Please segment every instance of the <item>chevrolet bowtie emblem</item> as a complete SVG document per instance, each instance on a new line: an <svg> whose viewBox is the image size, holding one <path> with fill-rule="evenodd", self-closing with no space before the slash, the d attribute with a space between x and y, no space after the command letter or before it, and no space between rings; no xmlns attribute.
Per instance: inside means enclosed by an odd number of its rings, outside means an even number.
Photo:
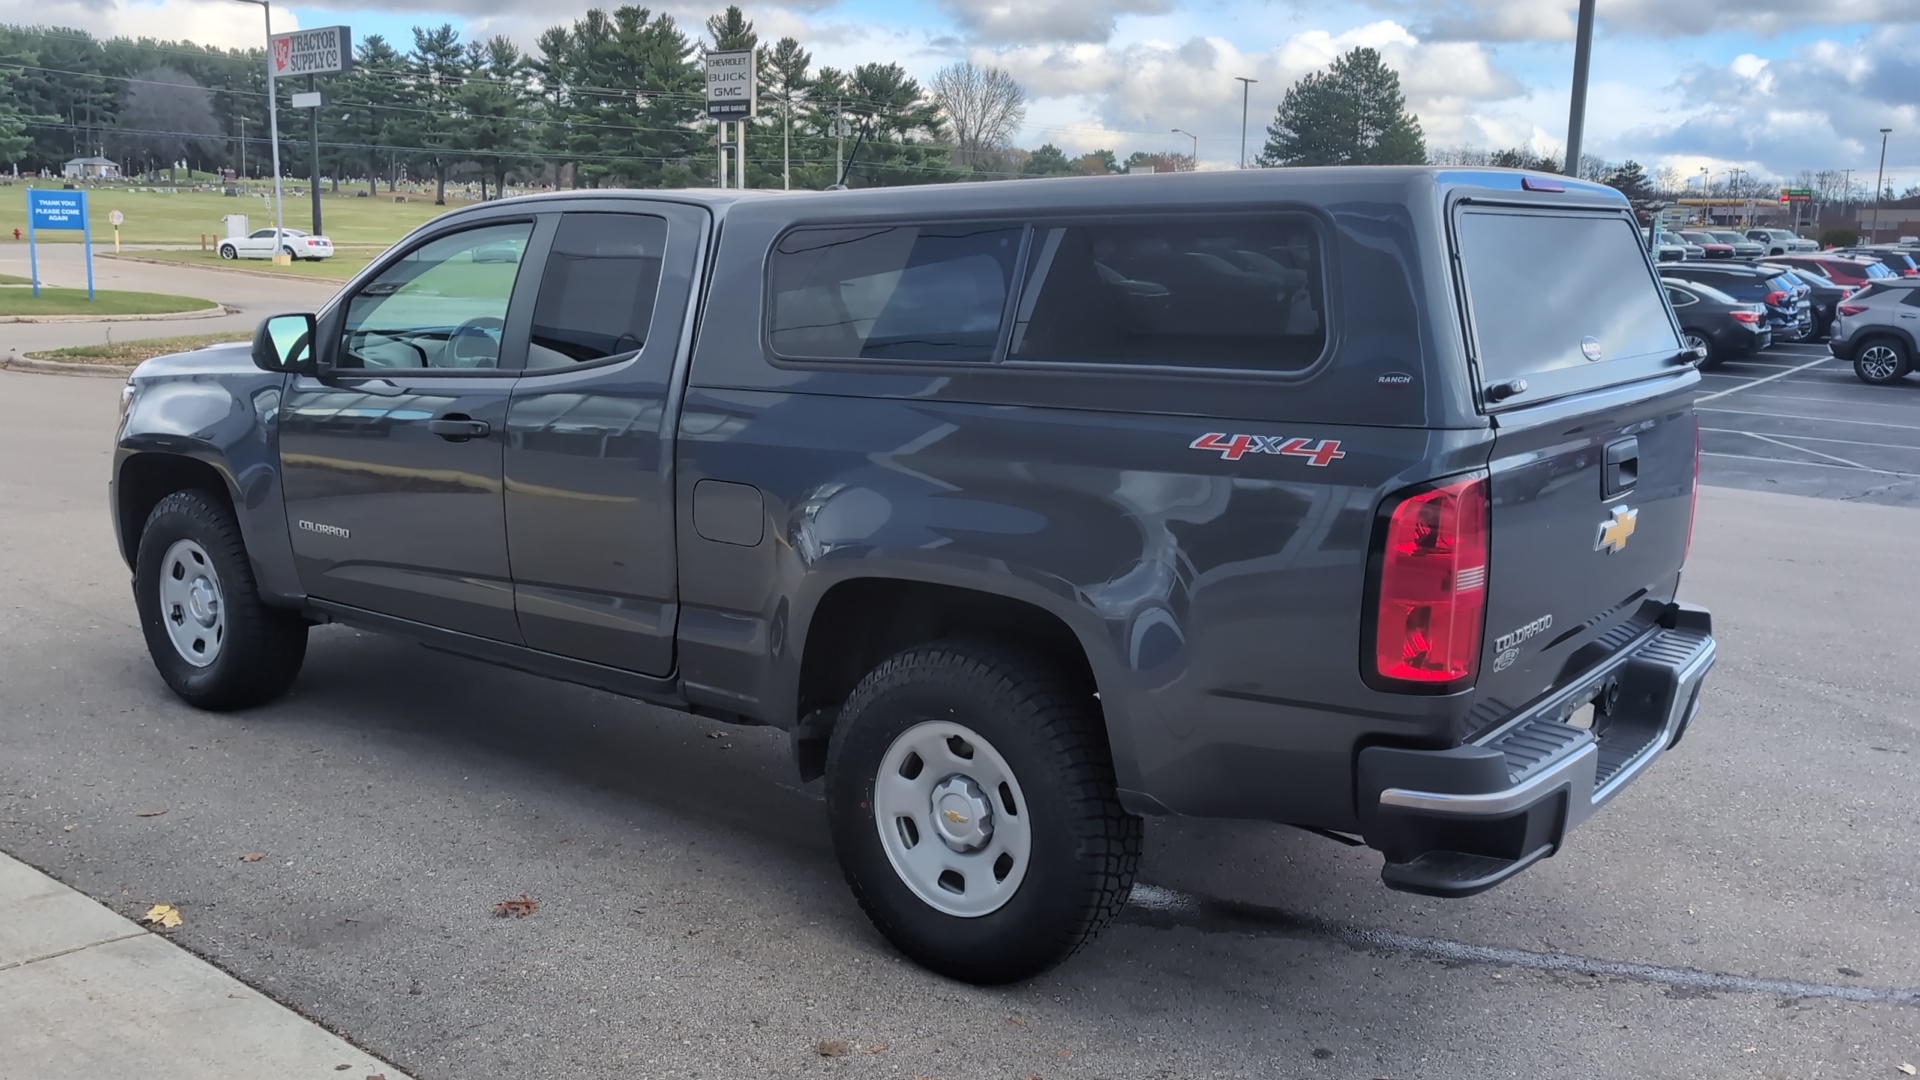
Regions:
<svg viewBox="0 0 1920 1080"><path fill-rule="evenodd" d="M951 823L962 825L966 824L970 819L964 815L952 810L943 810L942 813Z"/></svg>
<svg viewBox="0 0 1920 1080"><path fill-rule="evenodd" d="M1599 525L1594 550L1612 554L1622 550L1637 528L1637 510L1629 509L1625 504L1611 508L1610 518Z"/></svg>

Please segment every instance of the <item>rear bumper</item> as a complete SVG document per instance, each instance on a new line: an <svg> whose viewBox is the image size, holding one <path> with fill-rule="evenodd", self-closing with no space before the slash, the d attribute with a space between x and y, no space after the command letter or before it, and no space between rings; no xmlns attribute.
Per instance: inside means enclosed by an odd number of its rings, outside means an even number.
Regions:
<svg viewBox="0 0 1920 1080"><path fill-rule="evenodd" d="M1667 622L1599 667L1472 743L1444 751L1370 747L1359 754L1358 781L1364 839L1387 857L1381 877L1390 888L1433 896L1462 897L1489 889L1559 849L1569 832L1597 811L1682 737L1698 710L1701 688L1717 654L1708 610L1677 604ZM1591 731L1565 722L1589 703L1596 707Z"/></svg>

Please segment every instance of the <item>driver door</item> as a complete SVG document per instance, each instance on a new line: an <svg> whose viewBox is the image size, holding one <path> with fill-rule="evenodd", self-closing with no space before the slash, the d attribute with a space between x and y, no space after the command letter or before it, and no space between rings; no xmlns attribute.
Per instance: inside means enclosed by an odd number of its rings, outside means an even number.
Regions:
<svg viewBox="0 0 1920 1080"><path fill-rule="evenodd" d="M508 563L503 498L503 453L508 402L526 354L540 261L552 224L530 218L482 223L425 238L336 301L317 323L319 374L290 378L280 407L279 438L287 514L298 573L310 598L508 643L520 643Z"/></svg>

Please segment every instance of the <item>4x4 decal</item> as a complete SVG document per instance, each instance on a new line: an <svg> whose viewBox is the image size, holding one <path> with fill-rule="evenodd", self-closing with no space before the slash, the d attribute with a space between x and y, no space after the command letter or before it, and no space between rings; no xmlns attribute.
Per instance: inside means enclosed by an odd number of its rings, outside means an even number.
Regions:
<svg viewBox="0 0 1920 1080"><path fill-rule="evenodd" d="M1190 444L1190 449L1218 452L1226 460L1235 461L1250 453L1265 453L1308 458L1311 466L1323 467L1346 456L1338 440L1320 440L1316 442L1305 438L1218 433L1209 433L1199 437Z"/></svg>

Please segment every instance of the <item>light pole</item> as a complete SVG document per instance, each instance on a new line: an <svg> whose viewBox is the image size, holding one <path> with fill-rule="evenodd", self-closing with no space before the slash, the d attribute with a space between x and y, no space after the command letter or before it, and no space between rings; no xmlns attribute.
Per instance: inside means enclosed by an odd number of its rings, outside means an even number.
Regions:
<svg viewBox="0 0 1920 1080"><path fill-rule="evenodd" d="M1244 170L1247 163L1247 145L1248 109L1250 97L1250 86L1259 80L1246 77L1234 77L1243 84L1243 110L1239 167Z"/></svg>
<svg viewBox="0 0 1920 1080"><path fill-rule="evenodd" d="M1575 60L1570 98L1570 112L1567 142L1567 158L1564 174L1579 178L1585 112L1595 12L1595 0L1580 0L1578 11Z"/></svg>
<svg viewBox="0 0 1920 1080"><path fill-rule="evenodd" d="M284 243L284 232L281 166L278 142L277 107L277 94L275 86L270 0L241 0L241 2L254 3L262 6L266 32L267 93L269 101L269 120L271 153L273 162L276 245Z"/></svg>
<svg viewBox="0 0 1920 1080"><path fill-rule="evenodd" d="M1876 176L1874 207L1874 222L1869 231L1868 243L1877 242L1877 228L1880 219L1884 178L1884 166L1888 137L1892 128L1881 128L1882 142L1879 165Z"/></svg>
<svg viewBox="0 0 1920 1080"><path fill-rule="evenodd" d="M1192 164L1197 171L1198 158L1197 151L1198 136L1192 133L1183 129L1175 128L1170 132L1185 135L1192 139L1193 145Z"/></svg>

